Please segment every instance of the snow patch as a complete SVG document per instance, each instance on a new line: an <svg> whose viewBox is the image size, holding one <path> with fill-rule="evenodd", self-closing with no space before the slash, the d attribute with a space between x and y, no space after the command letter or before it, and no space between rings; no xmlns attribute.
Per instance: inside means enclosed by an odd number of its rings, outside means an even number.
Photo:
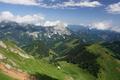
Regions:
<svg viewBox="0 0 120 80"><path fill-rule="evenodd" d="M33 37L34 38L38 38L38 36L39 32L26 32L28 35Z"/></svg>

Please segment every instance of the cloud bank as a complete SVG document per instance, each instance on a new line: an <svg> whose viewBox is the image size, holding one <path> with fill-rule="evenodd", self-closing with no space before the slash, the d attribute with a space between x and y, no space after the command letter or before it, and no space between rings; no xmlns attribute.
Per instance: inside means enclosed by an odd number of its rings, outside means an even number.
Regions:
<svg viewBox="0 0 120 80"><path fill-rule="evenodd" d="M116 3L109 5L106 9L108 13L116 14L120 14L120 2Z"/></svg>
<svg viewBox="0 0 120 80"><path fill-rule="evenodd" d="M37 14L29 15L19 16L21 15L15 15L8 11L3 11L5 12L0 12L0 22L5 21L9 21L16 22L22 24L33 24L39 26L40 25L44 27L53 27L54 29L59 31L60 29L60 31L64 29L64 31L67 26L67 24L63 22L59 21L51 21L45 20L45 18L41 15Z"/></svg>
<svg viewBox="0 0 120 80"><path fill-rule="evenodd" d="M44 19L44 17L40 15L35 14L31 15L19 16L21 15L15 15L8 11L3 11L5 12L1 12L0 15L0 21L11 21L19 23L23 23L34 24L42 23Z"/></svg>
<svg viewBox="0 0 120 80"><path fill-rule="evenodd" d="M112 23L104 21L102 22L96 22L91 24L91 28L94 28L102 30L106 30L111 28L112 27Z"/></svg>
<svg viewBox="0 0 120 80"><path fill-rule="evenodd" d="M8 11L2 11L4 12L0 12L0 22L3 21L11 21L19 23L22 23L33 24L47 26L54 26L61 25L62 23L62 25L66 26L68 25L64 23L64 25L63 22L59 21L60 20L56 21L51 21L45 20L45 19L42 15L38 14L28 15L21 16L19 15L15 15Z"/></svg>
<svg viewBox="0 0 120 80"><path fill-rule="evenodd" d="M104 30L109 30L117 32L120 32L120 26L112 25L114 24L110 21L102 21L100 22L95 22L89 25L91 29L95 29Z"/></svg>

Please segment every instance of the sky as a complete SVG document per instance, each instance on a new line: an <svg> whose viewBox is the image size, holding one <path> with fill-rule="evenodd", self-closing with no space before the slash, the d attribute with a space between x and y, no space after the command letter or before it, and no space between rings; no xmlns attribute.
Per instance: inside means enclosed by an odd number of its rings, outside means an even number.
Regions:
<svg viewBox="0 0 120 80"><path fill-rule="evenodd" d="M105 30L105 29L109 29L115 31L120 32L120 0L0 0L0 21L5 20L15 21L21 23L25 23L23 22L30 23L46 25L55 25L59 23L61 23L65 25L66 27L66 24L84 25L86 25L93 26L90 28L95 28Z"/></svg>

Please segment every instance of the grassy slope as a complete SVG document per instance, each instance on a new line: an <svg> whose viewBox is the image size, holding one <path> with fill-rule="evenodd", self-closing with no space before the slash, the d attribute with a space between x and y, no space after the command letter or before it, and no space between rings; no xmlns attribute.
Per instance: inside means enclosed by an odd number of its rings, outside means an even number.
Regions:
<svg viewBox="0 0 120 80"><path fill-rule="evenodd" d="M4 74L0 71L0 80L11 80L13 79L8 76Z"/></svg>
<svg viewBox="0 0 120 80"><path fill-rule="evenodd" d="M73 48L79 44L78 41L80 40L76 39L72 39L74 40L68 40L64 42L61 41L54 44L53 49L57 54L63 55L63 54L68 52Z"/></svg>
<svg viewBox="0 0 120 80"><path fill-rule="evenodd" d="M48 63L48 61L41 59L36 59L32 58L26 59L22 57L17 54L5 49L1 48L0 51L0 53L4 54L5 56L17 64L18 65L14 67L19 68L21 69L28 72L28 73L33 74L37 73L44 74L57 79L62 80L64 80L67 76L68 80L69 80L70 77L74 78L74 80L95 80L95 78L93 76L79 68L75 65L64 62L60 62L60 63L62 67L62 69L58 70L56 66L53 65ZM10 43L6 43L10 45L8 46L14 46L14 45ZM10 63L9 60L7 60L4 62ZM5 80L7 80L6 78Z"/></svg>
<svg viewBox="0 0 120 80"><path fill-rule="evenodd" d="M99 64L100 64L102 68L100 70L99 76L98 80L120 80L120 71L117 69L120 69L120 63L117 61L119 60L117 60L110 55L111 54L113 54L111 52L102 46L99 45L99 44L95 44L87 48L89 51L95 54L101 56L97 58L99 59L97 59Z"/></svg>
<svg viewBox="0 0 120 80"><path fill-rule="evenodd" d="M63 71L67 74L71 76L76 80L95 80L95 78L85 71L84 71L81 69L77 67L77 65L70 64L65 62L60 62L60 65L61 63L63 67Z"/></svg>

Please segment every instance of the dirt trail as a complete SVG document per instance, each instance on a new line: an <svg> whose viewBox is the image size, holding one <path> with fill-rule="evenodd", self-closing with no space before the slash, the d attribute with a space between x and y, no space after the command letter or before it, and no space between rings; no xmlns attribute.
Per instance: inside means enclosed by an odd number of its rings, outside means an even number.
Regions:
<svg viewBox="0 0 120 80"><path fill-rule="evenodd" d="M0 63L0 70L2 70L4 74L5 74L15 79L20 80L30 80L30 78L29 74L28 74L24 72L19 71L15 69L11 68L8 69L5 65L4 63Z"/></svg>

